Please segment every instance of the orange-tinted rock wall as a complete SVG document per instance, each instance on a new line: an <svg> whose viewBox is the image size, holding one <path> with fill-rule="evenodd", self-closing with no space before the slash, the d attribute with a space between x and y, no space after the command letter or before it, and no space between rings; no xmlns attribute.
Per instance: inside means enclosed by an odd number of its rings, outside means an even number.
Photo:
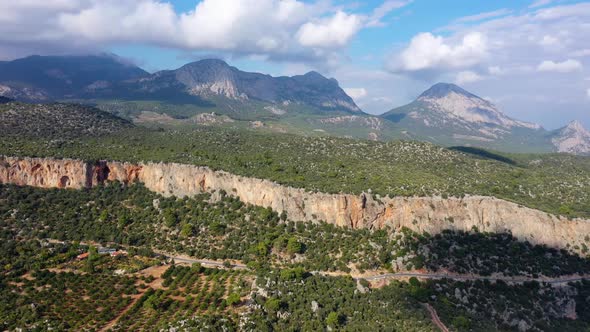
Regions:
<svg viewBox="0 0 590 332"><path fill-rule="evenodd" d="M103 161L92 164L76 160L0 157L0 183L9 183L47 188L51 187L79 189L110 181L117 181L128 184L141 182L150 190L166 196L192 196L202 192L212 192L222 190L246 203L271 208L279 213L285 211L292 221L323 221L345 227L378 229L406 227L415 231L435 234L447 229L468 231L475 227L484 232L510 232L519 239L559 248L581 246L590 232L590 220L569 220L492 197L470 196L463 198L417 197L375 198L370 195L359 195L312 193L301 189L284 186L271 181L244 177L196 166L170 163L147 163L137 164Z"/></svg>

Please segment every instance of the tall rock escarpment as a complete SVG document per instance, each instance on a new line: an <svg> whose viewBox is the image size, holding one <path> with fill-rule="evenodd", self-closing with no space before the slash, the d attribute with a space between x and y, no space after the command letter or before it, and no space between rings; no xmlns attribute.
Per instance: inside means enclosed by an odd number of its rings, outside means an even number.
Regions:
<svg viewBox="0 0 590 332"><path fill-rule="evenodd" d="M518 239L559 248L568 248L582 247L590 230L590 220L569 220L492 197L468 196L464 198L410 197L381 198L370 195L330 194L308 192L304 190L280 185L271 181L244 177L196 166L170 163L152 163L138 164L102 161L90 163L76 160L0 157L0 183L9 183L47 188L51 187L77 189L94 186L100 183L115 181L129 184L141 182L150 190L166 196L190 196L205 192L223 191L238 198L246 203L271 208L279 213L285 211L290 219L296 221L323 221L344 227L378 229L406 227L415 231L435 234L447 229L469 231L475 227L484 232L509 232Z"/></svg>

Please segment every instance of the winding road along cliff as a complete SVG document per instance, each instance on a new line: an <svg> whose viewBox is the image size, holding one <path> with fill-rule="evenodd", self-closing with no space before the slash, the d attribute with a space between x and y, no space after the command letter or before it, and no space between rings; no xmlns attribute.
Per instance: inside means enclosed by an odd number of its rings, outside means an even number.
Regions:
<svg viewBox="0 0 590 332"><path fill-rule="evenodd" d="M147 188L162 195L191 196L203 192L212 192L222 190L246 203L271 208L279 213L285 211L292 221L317 221L322 220L335 225L357 228L379 229L388 227L397 228L406 227L415 231L435 234L447 229L469 231L475 226L482 232L510 232L518 239L559 248L570 248L581 247L590 232L590 220L569 220L492 197L468 196L462 198L416 197L375 198L371 195L329 194L308 192L304 190L280 185L271 181L239 176L198 166L169 163L144 163L138 164L104 161L90 163L82 160L39 158L0 157L0 182L46 188L59 188L78 189L91 187L104 182L117 181L128 184L140 182Z"/></svg>

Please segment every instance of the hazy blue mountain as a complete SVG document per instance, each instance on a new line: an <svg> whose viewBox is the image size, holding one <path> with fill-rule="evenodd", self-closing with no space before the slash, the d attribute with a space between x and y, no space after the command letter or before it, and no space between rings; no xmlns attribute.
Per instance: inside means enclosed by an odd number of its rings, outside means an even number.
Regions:
<svg viewBox="0 0 590 332"><path fill-rule="evenodd" d="M21 100L32 100L41 101L77 97L84 94L91 93L96 89L106 90L112 87L114 83L144 76L148 73L134 65L125 62L121 59L113 55L90 55L88 56L32 56L7 62L0 63L0 95Z"/></svg>

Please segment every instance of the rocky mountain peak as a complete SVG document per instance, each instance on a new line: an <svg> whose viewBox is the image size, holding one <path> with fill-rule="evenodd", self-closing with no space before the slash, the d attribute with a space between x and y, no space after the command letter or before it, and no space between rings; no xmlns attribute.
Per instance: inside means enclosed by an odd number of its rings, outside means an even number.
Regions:
<svg viewBox="0 0 590 332"><path fill-rule="evenodd" d="M522 127L532 129L540 129L539 125L516 120L509 117L499 110L495 105L488 101L475 95L454 84L446 83L437 83L423 93L418 97L417 101L423 104L425 108L445 118L444 120L448 122L456 122L470 125L495 126L507 129L514 127Z"/></svg>
<svg viewBox="0 0 590 332"><path fill-rule="evenodd" d="M177 75L180 74L185 74L193 76L194 79L200 79L198 78L207 79L217 76L227 75L231 74L232 68L225 61L217 59L205 59L186 64L176 70Z"/></svg>
<svg viewBox="0 0 590 332"><path fill-rule="evenodd" d="M581 122L577 120L572 120L565 128L566 130L570 130L575 132L584 133L588 134L589 133L587 129L585 128L584 127Z"/></svg>
<svg viewBox="0 0 590 332"><path fill-rule="evenodd" d="M231 71L232 67L223 60L219 59L205 59L201 60L188 63L179 68L177 71L188 71L197 72L195 71L204 72L208 71L212 72L216 72Z"/></svg>
<svg viewBox="0 0 590 332"><path fill-rule="evenodd" d="M482 99L454 84L450 83L442 83L442 82L434 85L427 90L422 93L417 99L424 98L441 98L446 96L452 93L454 93L465 96L469 98L475 98Z"/></svg>
<svg viewBox="0 0 590 332"><path fill-rule="evenodd" d="M190 63L187 64L188 66L196 64L199 65L206 65L211 66L215 65L227 67L230 67L224 60L215 58L206 58L208 59L203 59Z"/></svg>
<svg viewBox="0 0 590 332"><path fill-rule="evenodd" d="M584 127L580 121L575 120L571 122L566 126L558 130L554 136L552 141L558 152L573 153L573 154L590 155L590 132Z"/></svg>
<svg viewBox="0 0 590 332"><path fill-rule="evenodd" d="M294 76L293 78L299 82L308 85L313 86L324 87L328 86L329 87L338 87L338 82L334 79L330 79L315 71L311 71L303 75Z"/></svg>
<svg viewBox="0 0 590 332"><path fill-rule="evenodd" d="M314 71L310 71L303 75L306 79L313 80L323 80L321 81L327 80L327 78L318 72Z"/></svg>
<svg viewBox="0 0 590 332"><path fill-rule="evenodd" d="M206 59L194 62L185 65L176 71L176 79L186 86L189 94L202 96L215 95L221 95L233 99L244 99L245 95L239 91L237 82L238 78L235 68L229 66L225 61L217 59Z"/></svg>

